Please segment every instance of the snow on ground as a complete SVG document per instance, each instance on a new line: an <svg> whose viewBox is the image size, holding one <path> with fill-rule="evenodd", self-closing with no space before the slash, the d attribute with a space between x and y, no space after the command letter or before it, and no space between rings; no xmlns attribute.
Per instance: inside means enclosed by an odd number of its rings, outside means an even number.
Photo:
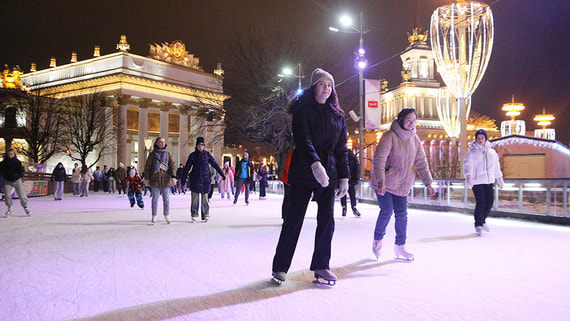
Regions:
<svg viewBox="0 0 570 321"><path fill-rule="evenodd" d="M310 205L287 281L278 287L270 281L272 259L280 230L280 195L269 195L266 201L252 195L250 206L245 206L242 194L237 206L214 195L209 223L190 223L189 195L171 196L172 225L167 225L162 218L154 226L150 225L150 198L144 197L146 209L129 208L127 199L101 193L91 193L87 199L66 194L63 201L56 202L50 197L30 198L31 218L25 217L17 199L14 205L16 217L0 217L0 320L10 321L41 320L334 320L567 320L570 315L570 245L570 228L506 219L488 219L492 230L481 237L475 236L470 215L410 209L407 247L416 255L416 261L409 263L394 260L392 245L394 240L393 219L389 226L382 255L378 261L371 254L372 237L378 208L371 204L358 204L363 218L341 217L338 202L331 268L339 279L335 287L312 284L313 276L309 270L316 220L316 205Z"/></svg>

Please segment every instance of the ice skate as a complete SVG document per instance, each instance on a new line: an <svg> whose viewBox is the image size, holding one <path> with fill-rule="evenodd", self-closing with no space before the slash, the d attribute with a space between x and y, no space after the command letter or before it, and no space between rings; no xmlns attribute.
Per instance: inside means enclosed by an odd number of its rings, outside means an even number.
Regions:
<svg viewBox="0 0 570 321"><path fill-rule="evenodd" d="M7 211L5 213L6 216L10 216L14 214L13 213L12 207L8 207Z"/></svg>
<svg viewBox="0 0 570 321"><path fill-rule="evenodd" d="M400 245L396 245L394 246L395 258L397 259L401 259L409 261L413 261L414 259L414 255L406 250L404 244Z"/></svg>
<svg viewBox="0 0 570 321"><path fill-rule="evenodd" d="M372 251L373 249L373 254L375 255L377 259L380 257L381 253L382 244L382 240L374 240L373 242L373 246Z"/></svg>
<svg viewBox="0 0 570 321"><path fill-rule="evenodd" d="M485 222L482 226L482 229L486 232L490 232L490 228Z"/></svg>
<svg viewBox="0 0 570 321"><path fill-rule="evenodd" d="M482 234L483 228L480 226L476 226L475 228L475 232L477 236L481 236Z"/></svg>
<svg viewBox="0 0 570 321"><path fill-rule="evenodd" d="M151 219L152 224L153 223L156 223L157 220L156 215L153 215Z"/></svg>
<svg viewBox="0 0 570 321"><path fill-rule="evenodd" d="M30 217L31 216L31 212L28 207L24 207L24 209L26 216Z"/></svg>
<svg viewBox="0 0 570 321"><path fill-rule="evenodd" d="M164 217L167 224L170 224L171 222L170 217L167 215L164 216Z"/></svg>
<svg viewBox="0 0 570 321"><path fill-rule="evenodd" d="M272 272L272 280L276 283L280 285L280 284L286 280L286 272Z"/></svg>
<svg viewBox="0 0 570 321"><path fill-rule="evenodd" d="M326 284L318 279L322 279L328 282L325 283L332 286L336 285L337 278L335 274L328 269L321 269L319 270L315 270L314 273L315 279L312 283L321 284Z"/></svg>
<svg viewBox="0 0 570 321"><path fill-rule="evenodd" d="M192 223L193 221L194 223L197 219L197 216L191 216Z"/></svg>
<svg viewBox="0 0 570 321"><path fill-rule="evenodd" d="M352 207L353 214L357 217L361 217L361 215L359 211L358 211L356 207Z"/></svg>
<svg viewBox="0 0 570 321"><path fill-rule="evenodd" d="M210 219L209 215L206 215L201 219L206 222Z"/></svg>
<svg viewBox="0 0 570 321"><path fill-rule="evenodd" d="M342 216L345 217L347 213L347 208L346 206L342 206Z"/></svg>

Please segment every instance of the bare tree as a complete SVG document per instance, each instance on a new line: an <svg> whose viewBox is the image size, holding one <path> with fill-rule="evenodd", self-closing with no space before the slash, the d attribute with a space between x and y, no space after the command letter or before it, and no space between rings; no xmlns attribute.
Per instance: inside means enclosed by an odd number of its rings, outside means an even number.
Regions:
<svg viewBox="0 0 570 321"><path fill-rule="evenodd" d="M103 93L96 92L85 95L68 98L69 110L64 129L63 140L70 144L71 153L68 154L72 160L81 162L81 164L91 167L95 164L106 154L112 152L113 148L114 131L112 130L113 123L108 120L113 119L113 108L106 108L106 97ZM94 159L91 164L87 164L87 157L94 152Z"/></svg>
<svg viewBox="0 0 570 321"><path fill-rule="evenodd" d="M62 101L53 97L41 91L37 91L29 93L15 90L12 96L12 105L22 111L25 119L25 126L21 127L20 132L27 144L27 148L18 148L19 153L29 158L33 163L38 164L44 163L52 157L57 151L60 141L60 134L62 130L63 121L64 105Z"/></svg>
<svg viewBox="0 0 570 321"><path fill-rule="evenodd" d="M331 70L338 68L339 60L335 59L334 50L316 53L313 51L314 45L304 43L305 36L292 34L289 30L265 30L265 33L253 32L237 34L229 45L228 60L225 70L226 77L224 82L225 91L232 97L224 102L227 112L225 138L227 143L243 144L244 140L257 144L264 144L271 147L280 169L293 145L290 123L290 116L287 112L287 107L293 96L298 83L296 80L278 78L281 68L301 63L307 78L302 81L308 87L311 69L317 66Z"/></svg>
<svg viewBox="0 0 570 321"><path fill-rule="evenodd" d="M194 101L183 104L183 107L188 109L190 113L196 117L198 122L197 126L203 130L213 133L213 135L209 136L209 143L215 144L221 142L224 138L225 121L226 111L222 106L224 101L219 100L215 95L206 93L207 94L200 95L196 94L194 97Z"/></svg>

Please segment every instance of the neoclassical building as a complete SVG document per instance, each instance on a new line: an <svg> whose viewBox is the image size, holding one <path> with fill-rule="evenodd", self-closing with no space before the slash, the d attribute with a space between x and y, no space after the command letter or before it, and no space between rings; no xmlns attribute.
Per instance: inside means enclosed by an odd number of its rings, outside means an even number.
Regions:
<svg viewBox="0 0 570 321"><path fill-rule="evenodd" d="M427 34L418 33L420 28L416 28L408 38L410 44L400 56L402 63L402 82L396 87L389 89L386 80L382 85L379 105L381 112L380 121L381 125L378 131L367 130L364 134L365 138L364 163L365 175L368 179L371 168L373 155L376 144L371 142L378 141L382 133L388 130L401 109L405 107L414 107L418 113L417 133L422 141L426 154L429 158L432 165L438 164L444 167L451 163L457 163L458 153L452 150L453 146L459 146L459 142L450 137L445 131L437 110L438 92L441 86L436 77L436 67L433 53L430 46L427 42ZM489 139L500 137L500 132L492 125L484 128L489 132ZM467 131L468 139L473 139L474 132L478 129L473 126L468 126Z"/></svg>
<svg viewBox="0 0 570 321"><path fill-rule="evenodd" d="M143 169L147 151L158 136L167 137L169 149L176 163L184 163L188 154L194 147L197 136L205 137L207 149L211 151L216 159L221 159L223 144L223 120L208 118L209 110L218 115L223 115L223 101L229 97L223 93L223 71L220 66L211 74L204 72L199 65L199 59L188 53L183 42L178 42L150 45L149 55L146 57L130 53L126 37L122 36L117 46L117 52L101 56L96 45L92 59L78 61L74 52L70 63L58 66L53 57L49 69L36 71L33 63L30 73L20 75L21 84L31 91L42 90L55 94L59 98L90 94L96 92L103 93L107 98L107 108L113 110L114 119L107 119L114 124L113 152L104 156L99 165L117 166L119 162ZM68 157L61 156L50 159L47 163L56 163L60 161L70 162Z"/></svg>

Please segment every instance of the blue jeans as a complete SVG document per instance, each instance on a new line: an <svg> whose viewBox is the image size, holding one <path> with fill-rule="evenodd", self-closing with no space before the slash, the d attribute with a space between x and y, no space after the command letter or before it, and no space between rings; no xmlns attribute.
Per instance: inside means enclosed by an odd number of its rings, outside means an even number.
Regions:
<svg viewBox="0 0 570 321"><path fill-rule="evenodd" d="M155 216L157 215L158 204L158 200L160 196L160 194L162 194L163 204L163 210L164 216L168 216L169 214L169 197L171 189L170 187L158 188L160 187L151 187L152 209L152 215Z"/></svg>
<svg viewBox="0 0 570 321"><path fill-rule="evenodd" d="M377 195L378 204L380 208L380 212L376 224L374 235L374 240L381 240L385 236L386 228L390 220L393 212L395 215L395 228L396 234L395 245L402 245L406 243L407 221L407 211L408 207L407 196L397 196L386 191L384 196Z"/></svg>

